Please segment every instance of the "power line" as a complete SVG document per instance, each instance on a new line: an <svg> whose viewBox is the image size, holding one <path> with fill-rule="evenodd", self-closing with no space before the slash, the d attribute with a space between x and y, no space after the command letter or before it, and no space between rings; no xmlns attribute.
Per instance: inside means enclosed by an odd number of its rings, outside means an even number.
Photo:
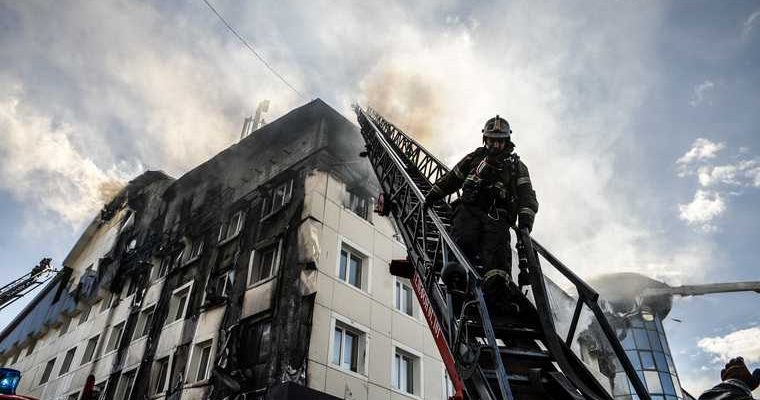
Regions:
<svg viewBox="0 0 760 400"><path fill-rule="evenodd" d="M245 40L224 18L209 2L208 0L202 0L210 9L222 22L227 28L231 32L261 61L264 65L286 85L292 90L296 93L302 98L306 97L292 85L279 73Z"/></svg>

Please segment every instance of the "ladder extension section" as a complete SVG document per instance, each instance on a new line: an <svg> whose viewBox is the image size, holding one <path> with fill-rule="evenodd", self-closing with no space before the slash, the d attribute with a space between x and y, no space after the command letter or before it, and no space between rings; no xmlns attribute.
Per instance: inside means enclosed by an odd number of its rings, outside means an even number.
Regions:
<svg viewBox="0 0 760 400"><path fill-rule="evenodd" d="M414 140L374 111L354 105L366 147L362 155L368 158L381 185L380 213L392 215L407 247L408 259L391 262L391 273L410 279L454 388L453 399L614 399L606 388L570 349L582 309L586 305L595 318L594 322L606 337L609 349L641 400L650 398L597 302L598 294L525 232L516 231L521 252L521 267L527 266L534 305L514 284L510 283L509 297L516 311L506 315L492 315L481 286L482 279L450 236L453 211L447 202L438 202L428 208L423 207L424 196L436 180L448 172L448 168ZM564 341L556 332L539 255L575 285L579 295L567 337ZM468 277L466 291L449 289L440 278L441 268L449 263L457 263Z"/></svg>
<svg viewBox="0 0 760 400"><path fill-rule="evenodd" d="M39 264L32 269L32 271L17 279L1 287L0 288L0 310L1 310L13 303L50 279L58 272L50 267L51 258L43 258Z"/></svg>

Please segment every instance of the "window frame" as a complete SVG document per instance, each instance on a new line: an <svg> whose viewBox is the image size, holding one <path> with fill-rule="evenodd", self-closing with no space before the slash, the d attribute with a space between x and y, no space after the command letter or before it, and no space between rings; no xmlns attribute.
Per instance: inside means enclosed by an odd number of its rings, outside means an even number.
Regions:
<svg viewBox="0 0 760 400"><path fill-rule="evenodd" d="M296 179L291 178L275 187L263 197L261 208L261 215L260 220L263 220L274 214L283 208L292 200L293 194L294 180ZM278 193L281 189L283 190L281 199L277 205L276 200Z"/></svg>
<svg viewBox="0 0 760 400"><path fill-rule="evenodd" d="M252 249L249 259L247 282L247 287L253 287L263 283L271 279L276 276L280 269L283 243L282 239L279 239L276 243L272 243L261 247L261 249ZM272 260L272 264L269 268L269 273L266 277L260 276L257 280L253 281L252 280L257 269L261 269L261 257L273 249L274 253Z"/></svg>
<svg viewBox="0 0 760 400"><path fill-rule="evenodd" d="M77 347L75 346L66 352L58 374L59 377L70 372L73 361L76 353Z"/></svg>
<svg viewBox="0 0 760 400"><path fill-rule="evenodd" d="M105 354L112 352L118 349L120 343L122 339L126 325L126 319L112 326L108 340L106 344L105 350ZM118 336L114 339L114 333L118 330Z"/></svg>
<svg viewBox="0 0 760 400"><path fill-rule="evenodd" d="M356 189L350 189L347 187L345 191L343 207L355 215L368 222L371 222L370 215L370 206L372 202L370 197L360 194Z"/></svg>
<svg viewBox="0 0 760 400"><path fill-rule="evenodd" d="M55 363L57 359L56 357L53 358L47 361L43 370L42 374L40 378L39 385L43 385L48 383L52 374L52 372L55 366Z"/></svg>
<svg viewBox="0 0 760 400"><path fill-rule="evenodd" d="M186 319L187 312L192 293L193 282L191 281L173 290L170 300L169 309L169 313L166 321L165 326L167 326L178 321ZM179 312L179 308L175 308L173 303L177 294L186 290L187 292L186 297L184 301L183 308L181 315ZM171 311L174 310L174 313ZM177 315L180 315L178 318Z"/></svg>
<svg viewBox="0 0 760 400"><path fill-rule="evenodd" d="M161 368L156 371L151 370L151 383L150 390L152 395L158 395L167 390L166 387L170 371L171 363L171 356L167 355L158 359L154 362L154 369L157 365L160 366L164 366L165 368ZM163 379L161 378L162 374L163 370Z"/></svg>
<svg viewBox="0 0 760 400"><path fill-rule="evenodd" d="M140 313L134 332L132 340L137 340L147 336L150 333L145 330L149 330L153 323L154 317L155 319L156 304L154 303L144 308L140 311Z"/></svg>
<svg viewBox="0 0 760 400"><path fill-rule="evenodd" d="M85 346L85 350L83 354L80 362L80 366L88 363L92 361L95 357L97 350L97 346L100 340L100 334L95 335L88 338L87 343ZM90 343L93 343L91 351L90 349ZM88 352L90 353L88 358Z"/></svg>
<svg viewBox="0 0 760 400"><path fill-rule="evenodd" d="M392 344L391 382L390 387L392 391L402 394L406 396L411 396L417 398L424 398L424 374L423 357L422 353L399 343L394 340ZM397 371L396 360L397 355L403 357L411 362L412 370L411 376L412 378L412 391L405 390L407 388L398 387L394 378L401 378ZM408 389L409 382L405 382ZM410 376L407 372L407 378ZM445 368L444 373L445 376Z"/></svg>
<svg viewBox="0 0 760 400"><path fill-rule="evenodd" d="M398 277L394 277L394 309L402 314L412 318L418 321L418 308L416 305L414 289L412 287L410 283L403 279ZM404 294L408 291L408 297Z"/></svg>
<svg viewBox="0 0 760 400"><path fill-rule="evenodd" d="M335 270L335 278L339 281L363 293L368 294L372 293L371 290L372 277L371 279L372 263L372 258L369 252L344 237L340 236L338 242L337 260ZM349 282L350 275L349 271L350 261L346 266L345 278L341 278L341 261L344 251L349 254L348 261L351 254L361 260L361 278L360 276L361 285L357 286Z"/></svg>
<svg viewBox="0 0 760 400"><path fill-rule="evenodd" d="M125 400L129 399L132 389L133 391L137 370L138 369L134 368L133 369L125 372L120 375L114 395L114 400ZM125 381L123 380L128 376L129 382L125 390L124 385Z"/></svg>
<svg viewBox="0 0 760 400"><path fill-rule="evenodd" d="M232 240L239 235L243 228L245 223L245 210L239 210L234 213L221 224L218 239L218 244L223 244L228 242ZM236 227L234 232L230 234L230 227L233 220L236 222Z"/></svg>
<svg viewBox="0 0 760 400"><path fill-rule="evenodd" d="M215 340L213 338L196 343L193 348L193 354L191 358L192 375L193 382L203 382L209 379L209 375L213 364L214 346ZM204 353L207 358L205 360L205 366L203 366L203 361ZM202 365L204 370L201 370Z"/></svg>
<svg viewBox="0 0 760 400"><path fill-rule="evenodd" d="M369 352L370 346L368 333L369 329L338 314L334 313L331 321L330 338L328 352L328 360L327 364L333 368L358 377L362 379L368 379ZM345 332L349 332L356 336L356 370L352 370L350 364L348 369L344 366L345 352ZM336 344L336 330L342 331L341 340L341 344ZM338 363L335 362L335 355L336 349L338 352Z"/></svg>

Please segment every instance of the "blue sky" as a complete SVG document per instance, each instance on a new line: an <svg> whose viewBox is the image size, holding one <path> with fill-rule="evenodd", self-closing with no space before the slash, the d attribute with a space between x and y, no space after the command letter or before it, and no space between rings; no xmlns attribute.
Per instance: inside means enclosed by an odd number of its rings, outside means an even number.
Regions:
<svg viewBox="0 0 760 400"><path fill-rule="evenodd" d="M758 239L760 232L760 38L760 4L756 2L662 2L554 1L471 2L436 1L371 3L327 0L303 3L285 1L213 2L272 65L306 96L290 91L229 34L201 0L184 2L17 2L0 0L0 241L7 279L20 275L46 255L60 262L109 192L144 169L162 169L176 177L236 141L243 121L261 100L271 99L268 121L318 96L352 120L351 102L371 103L451 164L479 143L481 123L497 113L507 117L514 129L518 153L529 166L541 205L534 235L583 277L609 272L637 271L674 284L760 279ZM729 294L676 300L671 316L684 321L665 323L685 388L698 392L716 381L721 358L741 354L760 368L760 314L757 294ZM0 313L0 326L5 326L19 309L21 303Z"/></svg>

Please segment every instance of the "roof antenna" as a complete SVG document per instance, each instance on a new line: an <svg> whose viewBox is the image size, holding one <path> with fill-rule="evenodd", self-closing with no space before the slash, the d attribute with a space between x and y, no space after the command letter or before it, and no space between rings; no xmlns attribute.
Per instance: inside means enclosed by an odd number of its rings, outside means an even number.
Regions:
<svg viewBox="0 0 760 400"><path fill-rule="evenodd" d="M270 104L270 100L264 100L258 103L254 116L245 118L243 127L240 138L241 140L249 135L261 127L266 123L262 117L262 114L267 112Z"/></svg>

